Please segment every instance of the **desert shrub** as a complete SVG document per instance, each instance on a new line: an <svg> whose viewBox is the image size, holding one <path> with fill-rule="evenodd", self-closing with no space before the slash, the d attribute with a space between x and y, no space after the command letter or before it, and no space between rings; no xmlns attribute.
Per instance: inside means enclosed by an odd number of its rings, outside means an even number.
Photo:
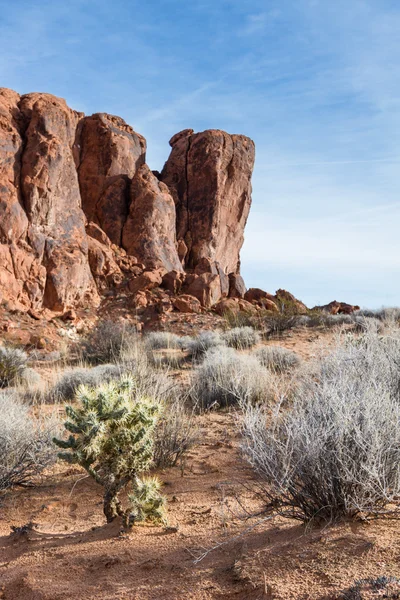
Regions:
<svg viewBox="0 0 400 600"><path fill-rule="evenodd" d="M322 325L327 328L338 327L345 325L350 325L354 324L354 316L347 314L336 314L334 315L330 314L324 314L323 317Z"/></svg>
<svg viewBox="0 0 400 600"><path fill-rule="evenodd" d="M187 362L187 357L181 353L166 351L161 353L151 352L149 359L150 363L156 368L163 369L181 369Z"/></svg>
<svg viewBox="0 0 400 600"><path fill-rule="evenodd" d="M394 326L387 329L387 334L381 335L376 330L374 323L368 328L369 319L367 319L366 329L361 335L349 333L338 336L336 348L321 361L319 366L321 383L339 376L342 380L352 385L358 385L357 389L374 388L381 386L390 397L400 402L400 329Z"/></svg>
<svg viewBox="0 0 400 600"><path fill-rule="evenodd" d="M261 338L259 333L251 327L238 327L226 331L222 334L222 338L226 345L233 348L240 349L246 349L250 348L259 343Z"/></svg>
<svg viewBox="0 0 400 600"><path fill-rule="evenodd" d="M256 322L258 321L257 317L253 312L247 311L237 311L228 310L223 313L223 317L226 323L228 329L243 327L257 327L258 323Z"/></svg>
<svg viewBox="0 0 400 600"><path fill-rule="evenodd" d="M18 383L24 386L30 387L31 386L38 386L42 383L42 379L40 375L37 371L32 368L26 367L28 368L24 368L18 377L17 380Z"/></svg>
<svg viewBox="0 0 400 600"><path fill-rule="evenodd" d="M254 356L240 354L235 349L222 346L216 348L212 348L206 352L204 360L195 370L193 375L190 395L196 406L201 409L208 409L214 406L223 407L240 404L247 401L252 403L267 400L270 396L271 392L269 375Z"/></svg>
<svg viewBox="0 0 400 600"><path fill-rule="evenodd" d="M31 485L37 475L54 461L56 457L51 440L55 427L54 419L37 419L32 417L28 406L22 403L15 392L1 391L0 396L0 490L4 490L16 485L23 486Z"/></svg>
<svg viewBox="0 0 400 600"><path fill-rule="evenodd" d="M114 322L110 320L105 320L99 322L88 334L82 343L82 357L89 362L94 362L107 363L119 360L126 347L133 343L135 343L138 337L136 328L130 325L120 322Z"/></svg>
<svg viewBox="0 0 400 600"><path fill-rule="evenodd" d="M283 514L306 521L316 519L328 521L344 517L354 517L390 512L400 492L400 456L399 339L382 338L375 332L369 332L361 337L347 336L330 356L322 359L319 367L309 380L308 385L303 385L290 410L285 412L276 411L268 427L265 411L260 407L247 406L244 419L244 451L249 461L266 484L264 488L265 498L280 508Z"/></svg>
<svg viewBox="0 0 400 600"><path fill-rule="evenodd" d="M294 352L282 347L276 346L263 346L255 352L255 355L261 364L274 372L281 373L292 369L300 365L301 361L300 357Z"/></svg>
<svg viewBox="0 0 400 600"><path fill-rule="evenodd" d="M196 360L200 358L211 348L223 345L226 343L220 332L216 331L204 331L193 338L189 338L186 343L185 348L193 359Z"/></svg>
<svg viewBox="0 0 400 600"><path fill-rule="evenodd" d="M166 373L155 369L151 358L147 352L139 348L139 352L133 360L128 360L120 364L122 372L133 379L135 388L135 393L139 396L155 398L159 403L168 402L174 398L179 391L177 383Z"/></svg>
<svg viewBox="0 0 400 600"><path fill-rule="evenodd" d="M271 314L264 319L264 329L266 333L267 337L277 337L281 336L285 332L291 330L296 327L299 323L299 319L302 316L283 313L275 313Z"/></svg>
<svg viewBox="0 0 400 600"><path fill-rule="evenodd" d="M346 325L351 325L354 323L354 319L353 315L341 314L332 315L332 314L322 311L313 310L305 315L298 315L293 322L295 326L303 326L309 328L317 328L317 327L329 329Z"/></svg>
<svg viewBox="0 0 400 600"><path fill-rule="evenodd" d="M133 378L126 378L117 382L113 381L94 388L79 387L77 394L78 407L66 406L66 412L68 419L63 426L70 434L67 440L54 438L55 444L66 451L59 453L59 457L71 464L79 464L104 488L103 509L109 523L118 516L122 516L126 524L132 525L135 521L148 518L155 521L163 521L165 499L159 494L160 484L156 479L139 478L139 474L148 470L152 463L155 431L160 410L160 403L152 397L145 397L139 394ZM130 503L127 509L123 511L118 494L129 485L131 488Z"/></svg>
<svg viewBox="0 0 400 600"><path fill-rule="evenodd" d="M353 315L352 318L352 322L355 331L364 332L369 330L373 330L379 333L383 332L384 326L382 321L376 318L372 317L365 317L357 315Z"/></svg>
<svg viewBox="0 0 400 600"><path fill-rule="evenodd" d="M102 364L92 368L78 367L64 371L60 378L55 384L48 394L48 400L53 401L68 401L73 399L79 386L83 385L90 386L96 386L101 384L121 377L122 370L120 366L112 364Z"/></svg>
<svg viewBox="0 0 400 600"><path fill-rule="evenodd" d="M154 350L157 349L175 349L180 348L180 336L177 335L170 332L162 331L155 331L157 332L152 332L146 335L145 340L145 345L149 348Z"/></svg>
<svg viewBox="0 0 400 600"><path fill-rule="evenodd" d="M391 307L383 309L382 314L382 320L387 321L391 321L399 323L400 321L400 308L398 307Z"/></svg>
<svg viewBox="0 0 400 600"><path fill-rule="evenodd" d="M392 321L396 322L400 320L400 307L386 307L379 309L374 310L368 309L362 309L358 310L355 314L362 317L367 318L375 318L381 321Z"/></svg>
<svg viewBox="0 0 400 600"><path fill-rule="evenodd" d="M382 576L375 578L369 578L356 581L350 588L336 596L336 600L369 600L373 598L384 598L388 600L399 600L400 596L400 580L395 577L390 577Z"/></svg>
<svg viewBox="0 0 400 600"><path fill-rule="evenodd" d="M10 346L0 346L0 388L4 388L17 382L27 365L28 357L24 351Z"/></svg>
<svg viewBox="0 0 400 600"><path fill-rule="evenodd" d="M194 416L192 411L188 411L186 407L183 399L179 397L172 401L165 406L158 424L156 430L154 446L154 462L156 467L164 468L176 466L184 456L196 443L198 439L198 431L194 421Z"/></svg>

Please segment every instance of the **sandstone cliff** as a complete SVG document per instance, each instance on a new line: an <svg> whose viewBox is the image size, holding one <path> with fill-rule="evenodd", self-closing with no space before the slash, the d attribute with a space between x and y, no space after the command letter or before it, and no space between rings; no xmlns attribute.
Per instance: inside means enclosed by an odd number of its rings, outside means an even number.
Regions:
<svg viewBox="0 0 400 600"><path fill-rule="evenodd" d="M146 163L146 140L120 118L102 113L88 117L69 108L63 100L47 94L35 93L22 96L8 89L0 88L0 300L22 310L47 308L58 312L73 307L98 304L106 290L112 288L134 293L136 305L145 305L149 299L138 294L157 287L173 295L182 294L182 300L172 306L212 306L225 297L242 298L246 290L240 275L240 251L251 202L251 176L254 163L254 144L248 137L212 130L196 134L190 129L173 136L170 142L172 149L161 175L151 172Z"/></svg>

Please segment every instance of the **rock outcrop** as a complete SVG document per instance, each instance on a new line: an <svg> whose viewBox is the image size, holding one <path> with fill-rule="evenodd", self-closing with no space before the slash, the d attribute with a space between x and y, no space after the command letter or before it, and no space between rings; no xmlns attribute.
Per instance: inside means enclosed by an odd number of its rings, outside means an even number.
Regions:
<svg viewBox="0 0 400 600"><path fill-rule="evenodd" d="M85 225L86 219L82 210L78 179L73 155L77 125L82 115L68 108L64 101L46 94L31 94L21 97L17 95L10 96L10 90L0 90L3 105L9 105L9 111L2 112L0 136L1 142L1 183L0 192L2 232L2 240L7 246L1 251L5 256L0 265L3 296L20 306L31 307L44 306L57 311L87 300L97 303L98 297L88 260L88 247ZM15 176L8 179L4 170L13 171ZM7 143L7 137L12 134L11 144ZM10 253L12 269L6 254Z"/></svg>
<svg viewBox="0 0 400 600"><path fill-rule="evenodd" d="M351 305L347 303L334 300L328 304L323 306L316 306L311 310L316 311L326 312L333 315L340 314L352 314L357 311L360 310L360 306L356 305Z"/></svg>
<svg viewBox="0 0 400 600"><path fill-rule="evenodd" d="M127 253L136 257L148 267L156 269L161 267L169 271L175 270L179 271L183 270L177 251L175 223L176 225L175 204L167 186L156 178L147 165L143 165L138 170L132 180L130 188L130 203L129 214L123 229L122 244Z"/></svg>
<svg viewBox="0 0 400 600"><path fill-rule="evenodd" d="M174 136L170 141L172 150L161 174L161 180L169 186L175 201L177 217L177 240L185 243L187 250L185 261L187 267L194 268L203 257L219 264L226 274L239 272L240 259L239 255L243 240L243 234L251 203L251 176L254 164L255 150L253 141L243 135L231 135L219 130L210 130L195 134L190 128Z"/></svg>
<svg viewBox="0 0 400 600"><path fill-rule="evenodd" d="M155 289L161 312L174 309L196 312L203 307L209 308L227 296L242 300L246 291L239 269L244 230L251 203L251 177L254 161L254 143L247 137L214 130L197 133L187 129L171 139L172 152L160 176L146 165L146 140L120 118L103 113L88 116L70 109L64 101L48 94L34 93L21 96L11 90L0 88L0 299L21 310L62 312L86 305L97 306L109 288L133 295L132 305L147 306Z"/></svg>
<svg viewBox="0 0 400 600"><path fill-rule="evenodd" d="M129 212L130 198L130 181L145 162L146 148L146 141L119 117L101 113L82 119L78 129L79 151L77 157L79 180L83 209L88 219L99 224L114 244L121 245L123 228Z"/></svg>

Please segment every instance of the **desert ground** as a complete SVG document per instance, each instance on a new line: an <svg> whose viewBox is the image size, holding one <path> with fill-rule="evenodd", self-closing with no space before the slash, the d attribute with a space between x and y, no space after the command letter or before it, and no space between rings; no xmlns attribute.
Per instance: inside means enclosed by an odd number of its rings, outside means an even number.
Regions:
<svg viewBox="0 0 400 600"><path fill-rule="evenodd" d="M400 523L397 519L343 520L336 523L304 523L275 514L264 514L258 492L258 477L241 452L240 409L235 406L206 412L193 416L198 434L197 442L174 467L157 470L167 501L168 525L137 524L130 530L123 529L120 518L106 525L102 509L102 490L80 466L57 462L38 475L29 487L14 487L5 491L0 499L0 597L9 600L105 599L112 600L182 599L205 600L229 598L241 599L312 600L334 598L362 598L371 596L342 595L358 580L397 577L400 572ZM264 346L278 345L294 351L306 362L334 346L337 329L296 327L274 338L261 341ZM56 413L62 418L64 403L34 405L33 410ZM168 370L168 377L186 380L192 371L191 365L184 370L173 368ZM40 360L34 368L46 378L52 370Z"/></svg>

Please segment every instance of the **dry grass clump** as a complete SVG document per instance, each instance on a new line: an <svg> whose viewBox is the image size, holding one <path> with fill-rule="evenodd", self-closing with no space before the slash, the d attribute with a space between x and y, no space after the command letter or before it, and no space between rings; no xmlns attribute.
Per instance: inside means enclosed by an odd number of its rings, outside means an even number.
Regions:
<svg viewBox="0 0 400 600"><path fill-rule="evenodd" d="M384 329L384 322L374 317L366 317L358 315L353 315L352 322L354 326L354 330L360 332L365 332L369 330L373 330L378 333L382 333Z"/></svg>
<svg viewBox="0 0 400 600"><path fill-rule="evenodd" d="M374 310L368 309L361 309L355 313L357 316L361 316L365 318L373 318L377 319L381 321L396 322L400 322L400 307L387 307L379 309Z"/></svg>
<svg viewBox="0 0 400 600"><path fill-rule="evenodd" d="M194 421L193 411L188 411L185 405L184 399L178 395L177 398L166 404L161 416L156 430L154 444L154 453L153 458L155 466L159 468L173 467L178 464L189 450L194 447L198 440L199 434L198 430Z"/></svg>
<svg viewBox="0 0 400 600"><path fill-rule="evenodd" d="M341 344L327 357L321 359L319 366L295 398L291 409L285 412L277 409L269 424L264 407L247 406L244 418L244 450L247 458L265 483L263 487L266 500L279 507L284 515L307 521L314 519L330 521L344 517L354 518L394 512L400 491L400 329L383 338L372 330L360 337L350 335L341 339Z"/></svg>
<svg viewBox="0 0 400 600"><path fill-rule="evenodd" d="M144 339L145 345L149 348L154 350L159 349L177 349L181 347L180 343L181 339L178 335L170 332L164 331L156 331L147 334Z"/></svg>
<svg viewBox="0 0 400 600"><path fill-rule="evenodd" d="M245 402L253 403L266 401L271 395L271 383L269 374L260 364L255 356L241 354L232 348L221 346L216 348L212 348L205 353L204 361L194 370L190 395L196 406L201 409L209 409L213 407L224 407L241 404Z"/></svg>
<svg viewBox="0 0 400 600"><path fill-rule="evenodd" d="M193 338L187 338L185 342L183 348L188 351L189 356L196 360L200 358L211 348L221 346L225 344L225 340L219 331L204 331Z"/></svg>
<svg viewBox="0 0 400 600"><path fill-rule="evenodd" d="M187 361L187 357L183 354L172 350L172 351L167 350L163 352L155 352L151 351L149 355L149 361L155 368L162 369L182 369Z"/></svg>
<svg viewBox="0 0 400 600"><path fill-rule="evenodd" d="M255 355L261 364L276 373L283 373L299 366L301 362L299 355L292 351L280 346L263 346L257 350L256 349Z"/></svg>
<svg viewBox="0 0 400 600"><path fill-rule="evenodd" d="M95 363L109 363L120 359L127 346L135 343L138 338L136 328L121 322L114 322L110 320L105 320L99 322L90 332L83 341L81 348L82 357L85 361Z"/></svg>
<svg viewBox="0 0 400 600"><path fill-rule="evenodd" d="M22 375L27 366L28 358L27 354L22 350L9 346L0 346L0 388L3 388L15 384Z"/></svg>
<svg viewBox="0 0 400 600"><path fill-rule="evenodd" d="M113 364L102 364L92 368L78 367L65 370L59 379L48 393L47 399L54 402L61 401L68 401L73 399L79 386L84 385L91 387L120 378L123 370L121 366Z"/></svg>
<svg viewBox="0 0 400 600"><path fill-rule="evenodd" d="M241 349L248 349L254 346L260 342L261 337L258 331L251 327L246 326L244 327L236 327L232 329L225 331L222 335L222 339L224 343L228 346L232 348Z"/></svg>
<svg viewBox="0 0 400 600"><path fill-rule="evenodd" d="M4 391L0 393L0 490L4 490L16 485L23 486L32 485L36 476L56 459L56 455L52 442L52 435L57 427L54 419L38 419L32 416L29 407L21 402L16 392Z"/></svg>

